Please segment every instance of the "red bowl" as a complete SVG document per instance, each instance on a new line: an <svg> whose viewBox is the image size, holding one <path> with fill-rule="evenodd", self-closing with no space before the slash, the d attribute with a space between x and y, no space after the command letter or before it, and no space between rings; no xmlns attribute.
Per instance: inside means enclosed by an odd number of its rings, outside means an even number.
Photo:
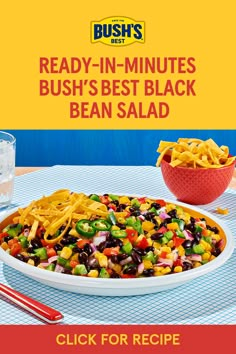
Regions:
<svg viewBox="0 0 236 354"><path fill-rule="evenodd" d="M170 191L175 195L177 199L186 203L198 205L201 204L206 204L211 202L218 198L227 188L233 176L235 166L235 162L228 166L217 168L201 168L173 167L169 164L171 156L165 155L161 163L162 174L165 182Z"/></svg>

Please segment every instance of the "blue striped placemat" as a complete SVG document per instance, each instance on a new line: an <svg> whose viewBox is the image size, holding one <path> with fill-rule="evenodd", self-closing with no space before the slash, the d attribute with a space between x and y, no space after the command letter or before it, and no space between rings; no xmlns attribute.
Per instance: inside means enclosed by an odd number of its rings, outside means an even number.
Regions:
<svg viewBox="0 0 236 354"><path fill-rule="evenodd" d="M76 294L51 288L28 278L0 262L0 282L5 284L27 295L56 308L65 315L64 324L236 324L236 251L231 257L221 268L177 288L159 293L148 295L125 297L101 297ZM13 205L15 207L29 203L31 200L39 198L44 194L49 194L57 189L68 188L75 191L103 193L108 192L149 195L171 199L175 199L164 184L160 170L154 167L124 166L56 166L25 175L16 178ZM11 304L0 297L0 324L41 324L42 322ZM201 208L212 213L217 206L230 208L230 213L224 216L218 215L220 219L224 220L231 229L236 239L236 191L229 189L216 201ZM5 213L0 213L1 218Z"/></svg>

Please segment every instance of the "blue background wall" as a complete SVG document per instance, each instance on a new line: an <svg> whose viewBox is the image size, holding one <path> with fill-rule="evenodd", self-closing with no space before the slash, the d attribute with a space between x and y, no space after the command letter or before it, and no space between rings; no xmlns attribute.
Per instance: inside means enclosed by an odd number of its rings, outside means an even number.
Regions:
<svg viewBox="0 0 236 354"><path fill-rule="evenodd" d="M16 166L51 166L56 164L87 165L155 165L158 154L156 152L160 140L176 141L180 137L194 137L204 139L212 138L220 145L229 145L231 154L236 155L236 130L186 130L182 131L174 130L128 130L116 130L100 131L88 130L84 131L78 130L40 130L36 131L32 130L11 130L9 132L16 136L17 142L17 149Z"/></svg>

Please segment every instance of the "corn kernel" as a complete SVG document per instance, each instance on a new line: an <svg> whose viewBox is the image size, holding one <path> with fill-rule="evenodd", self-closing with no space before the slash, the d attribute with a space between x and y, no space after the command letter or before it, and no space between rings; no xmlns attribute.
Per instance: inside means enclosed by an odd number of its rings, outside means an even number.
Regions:
<svg viewBox="0 0 236 354"><path fill-rule="evenodd" d="M29 259L27 262L27 264L34 266L35 264L33 259Z"/></svg>
<svg viewBox="0 0 236 354"><path fill-rule="evenodd" d="M143 260L145 270L146 269L154 268L153 267L153 265L151 261L147 260Z"/></svg>
<svg viewBox="0 0 236 354"><path fill-rule="evenodd" d="M106 268L108 265L108 261L107 256L106 256L103 254L98 252L95 254L95 258L98 260L100 267L102 267Z"/></svg>
<svg viewBox="0 0 236 354"><path fill-rule="evenodd" d="M177 266L174 268L174 272L177 273L182 272L183 269L182 266Z"/></svg>
<svg viewBox="0 0 236 354"><path fill-rule="evenodd" d="M178 223L175 222L167 224L167 229L170 230L178 230L179 228L179 227Z"/></svg>
<svg viewBox="0 0 236 354"><path fill-rule="evenodd" d="M174 258L174 254L170 253L169 252L166 256L166 259L170 259L173 260Z"/></svg>
<svg viewBox="0 0 236 354"><path fill-rule="evenodd" d="M65 259L69 259L71 257L72 253L72 249L68 247L63 247L62 251L61 252L60 257L64 258Z"/></svg>
<svg viewBox="0 0 236 354"><path fill-rule="evenodd" d="M210 254L206 252L206 254L205 252L202 256L202 260L209 260L210 258Z"/></svg>
<svg viewBox="0 0 236 354"><path fill-rule="evenodd" d="M214 255L211 255L210 260L211 261L216 258Z"/></svg>
<svg viewBox="0 0 236 354"><path fill-rule="evenodd" d="M1 248L6 251L9 247L8 246L7 242L4 242L1 244Z"/></svg>
<svg viewBox="0 0 236 354"><path fill-rule="evenodd" d="M145 204L141 204L140 209L140 211L145 211L149 209L150 208L150 204L148 203L143 203Z"/></svg>
<svg viewBox="0 0 236 354"><path fill-rule="evenodd" d="M130 199L128 197L124 196L123 196L119 198L119 203L122 204L126 204L130 205L131 203Z"/></svg>
<svg viewBox="0 0 236 354"><path fill-rule="evenodd" d="M121 217L119 217L118 220L119 223L125 224L126 222L125 218ZM129 208L129 207L128 206L128 208Z"/></svg>
<svg viewBox="0 0 236 354"><path fill-rule="evenodd" d="M148 240L148 245L151 246L153 245L153 242L150 237L149 239L148 237L147 242Z"/></svg>
<svg viewBox="0 0 236 354"><path fill-rule="evenodd" d="M124 245L130 242L128 238L125 238L120 240L122 241Z"/></svg>
<svg viewBox="0 0 236 354"><path fill-rule="evenodd" d="M167 274L171 272L171 268L170 267L166 267L162 270L162 274Z"/></svg>
<svg viewBox="0 0 236 354"><path fill-rule="evenodd" d="M200 243L204 250L209 251L211 251L212 248L210 244L207 242L203 240L201 240Z"/></svg>
<svg viewBox="0 0 236 354"><path fill-rule="evenodd" d="M114 230L120 230L120 228L118 226L114 225L111 227L112 232Z"/></svg>
<svg viewBox="0 0 236 354"><path fill-rule="evenodd" d="M174 241L172 240L170 240L167 244L168 247L173 248L174 246Z"/></svg>
<svg viewBox="0 0 236 354"><path fill-rule="evenodd" d="M77 237L79 237L79 235L76 230L77 229L72 228L69 232L69 235Z"/></svg>
<svg viewBox="0 0 236 354"><path fill-rule="evenodd" d="M89 277L97 278L99 274L98 271L99 270L97 270L93 269L95 270L90 270L88 274L86 275Z"/></svg>
<svg viewBox="0 0 236 354"><path fill-rule="evenodd" d="M164 268L165 267L158 266L154 266L154 271L157 272L161 272Z"/></svg>
<svg viewBox="0 0 236 354"><path fill-rule="evenodd" d="M71 260L76 261L78 261L78 253L75 253L71 258Z"/></svg>
<svg viewBox="0 0 236 354"><path fill-rule="evenodd" d="M153 275L157 276L161 276L165 275L161 272L158 271L153 273L155 274Z"/></svg>
<svg viewBox="0 0 236 354"><path fill-rule="evenodd" d="M168 212L176 208L177 207L173 204L167 204L166 207L166 211Z"/></svg>
<svg viewBox="0 0 236 354"><path fill-rule="evenodd" d="M194 262L193 267L194 268L196 268L202 265L200 262Z"/></svg>
<svg viewBox="0 0 236 354"><path fill-rule="evenodd" d="M156 250L159 250L161 248L161 244L157 242L155 242L154 241L153 246ZM156 252L155 251L155 253L156 253Z"/></svg>
<svg viewBox="0 0 236 354"><path fill-rule="evenodd" d="M163 246L161 249L161 251L168 253L171 253L171 248L166 246Z"/></svg>
<svg viewBox="0 0 236 354"><path fill-rule="evenodd" d="M216 242L220 241L221 238L219 234L214 234L213 232L212 237L213 238L217 241Z"/></svg>
<svg viewBox="0 0 236 354"><path fill-rule="evenodd" d="M122 269L121 265L117 264L115 264L112 268L116 273L120 274Z"/></svg>
<svg viewBox="0 0 236 354"><path fill-rule="evenodd" d="M142 226L143 230L148 232L149 231L153 229L154 229L155 225L155 224L150 221L144 221L142 224Z"/></svg>
<svg viewBox="0 0 236 354"><path fill-rule="evenodd" d="M185 255L185 248L184 250L183 246L179 245L181 246L177 247L178 253L180 257Z"/></svg>
<svg viewBox="0 0 236 354"><path fill-rule="evenodd" d="M44 269L45 269L40 263L37 267L37 268Z"/></svg>

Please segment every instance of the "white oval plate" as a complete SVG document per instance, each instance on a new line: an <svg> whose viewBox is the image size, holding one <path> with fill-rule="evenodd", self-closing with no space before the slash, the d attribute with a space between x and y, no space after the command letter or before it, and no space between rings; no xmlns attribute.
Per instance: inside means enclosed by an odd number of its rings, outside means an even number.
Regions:
<svg viewBox="0 0 236 354"><path fill-rule="evenodd" d="M140 295L153 293L171 289L181 285L187 282L212 271L224 264L230 257L234 249L233 237L228 227L216 217L209 213L204 211L197 207L182 203L165 199L166 202L178 205L197 213L201 217L205 217L209 223L220 228L224 234L226 239L226 244L222 253L212 261L201 266L184 272L157 277L126 279L93 278L70 275L47 271L30 265L18 260L7 253L0 247L0 258L3 262L27 276L39 282L55 288L82 294L105 296L121 296ZM145 196L151 199L162 199L152 196ZM132 195L132 197L141 197L141 195ZM13 214L13 211L8 216Z"/></svg>

